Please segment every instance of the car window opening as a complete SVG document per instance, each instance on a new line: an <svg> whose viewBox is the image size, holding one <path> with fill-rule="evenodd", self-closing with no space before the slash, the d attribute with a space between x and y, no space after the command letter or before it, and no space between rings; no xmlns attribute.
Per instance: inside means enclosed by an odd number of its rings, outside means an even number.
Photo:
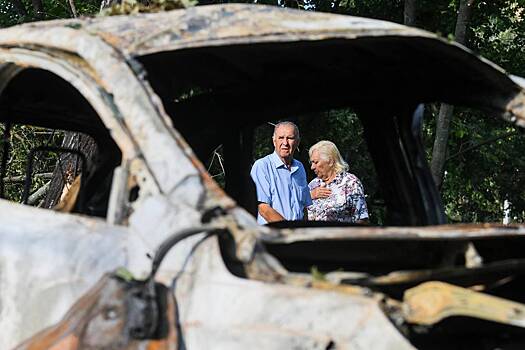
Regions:
<svg viewBox="0 0 525 350"><path fill-rule="evenodd" d="M319 123L341 119L351 130L339 130L349 143L340 145L350 163L350 173L358 165L364 172L356 174L365 185L365 192L371 209L370 222L376 225L419 225L440 224L445 222L439 194L431 188L431 176L427 169L422 169L418 164L425 161L424 151L412 152L422 146L416 135L409 132L417 104L413 100L396 96L396 90L387 94L377 90L379 81L395 81L398 73L392 66L384 68L391 79L379 78L377 72L367 74L353 65L367 59L361 44L353 45L335 41L286 43L288 44L257 44L182 50L149 55L138 58L148 74L148 79L156 93L160 96L174 126L183 136L217 181L236 202L254 215L257 211L254 186L249 175L250 168L262 149L271 145L272 123L290 118L298 123L302 133L311 134L310 140L302 138L298 158L308 170L308 148L319 140L330 139L331 135L324 135ZM346 57L356 59L355 63L345 62L340 52ZM310 223L293 223L279 225L319 225ZM262 132L271 135L262 139ZM425 98L421 93L414 98Z"/></svg>
<svg viewBox="0 0 525 350"><path fill-rule="evenodd" d="M19 73L7 84L0 97L0 131L2 132L0 194L5 199L43 208L47 208L65 212L73 212L100 217L106 217L113 171L120 164L121 152L102 123L95 111L75 88L57 76L47 71L35 69L25 69Z"/></svg>

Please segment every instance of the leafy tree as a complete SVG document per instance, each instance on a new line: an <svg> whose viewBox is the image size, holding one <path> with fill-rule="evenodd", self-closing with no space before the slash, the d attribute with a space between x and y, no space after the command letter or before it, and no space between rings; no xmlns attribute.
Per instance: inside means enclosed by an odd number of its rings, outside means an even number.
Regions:
<svg viewBox="0 0 525 350"><path fill-rule="evenodd" d="M499 120L487 118L476 111L461 109L456 110L451 120L447 159L444 167L445 175L441 189L446 211L452 221L472 222L501 221L503 214L503 204L505 200L510 201L513 221L523 222L525 218L524 214L523 185L525 178L523 172L523 136L515 131L513 127ZM469 45L474 51L495 62L513 74L525 75L525 52L524 47L525 29L523 16L524 2L511 0L496 3L490 2L476 2L473 9L469 31ZM438 27L439 21L430 21L435 30L446 34L450 32L450 22L445 19L454 15L449 11L456 8L458 2L451 2L449 8L442 8L445 14L442 26ZM427 144L430 150L430 142L435 136L435 120L437 113L437 108L429 108L427 120L431 121L427 126L426 134Z"/></svg>
<svg viewBox="0 0 525 350"><path fill-rule="evenodd" d="M2 0L2 4L0 7L0 27L6 27L17 24L27 22L38 20L48 20L93 15L97 13L100 7L100 1L94 0L83 0L79 1L69 0Z"/></svg>

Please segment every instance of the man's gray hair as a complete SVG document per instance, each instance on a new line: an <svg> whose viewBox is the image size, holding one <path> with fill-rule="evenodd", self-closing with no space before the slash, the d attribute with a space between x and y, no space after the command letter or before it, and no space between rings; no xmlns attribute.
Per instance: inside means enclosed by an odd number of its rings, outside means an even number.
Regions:
<svg viewBox="0 0 525 350"><path fill-rule="evenodd" d="M300 135L298 126L294 123L290 121L283 121L276 124L275 124L274 128L273 137L275 137L277 129L282 126L293 126L294 130L294 133L298 141L299 139L300 141Z"/></svg>

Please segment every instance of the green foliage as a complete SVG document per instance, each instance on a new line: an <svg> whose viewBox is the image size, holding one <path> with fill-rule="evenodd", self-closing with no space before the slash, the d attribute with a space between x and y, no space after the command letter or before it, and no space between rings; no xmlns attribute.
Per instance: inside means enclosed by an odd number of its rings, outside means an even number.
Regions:
<svg viewBox="0 0 525 350"><path fill-rule="evenodd" d="M198 2L194 0L151 0L147 1L129 0L124 0L119 4L115 4L108 8L101 11L99 16L106 16L121 15L141 13L148 13L161 12L190 7L195 5Z"/></svg>
<svg viewBox="0 0 525 350"><path fill-rule="evenodd" d="M127 269L123 267L118 267L114 274L118 277L127 282L131 282L135 280L135 278L132 273Z"/></svg>
<svg viewBox="0 0 525 350"><path fill-rule="evenodd" d="M10 148L8 156L7 169L5 180L5 198L21 203L24 184L23 180L26 176L28 161L27 156L31 149L41 145L60 145L64 134L60 132L55 132L48 129L23 125L14 125L12 127L9 140ZM32 175L53 172L59 156L53 152L44 152L42 153L37 153L33 162L33 170ZM42 186L48 181L44 178L36 176L33 179L30 194ZM5 143L3 140L5 125L0 124L0 135L2 135L2 141L0 147L0 153L3 153Z"/></svg>
<svg viewBox="0 0 525 350"><path fill-rule="evenodd" d="M322 282L327 281L325 274L318 270L317 266L312 266L310 270L311 274L313 280L316 281Z"/></svg>
<svg viewBox="0 0 525 350"><path fill-rule="evenodd" d="M6 0L2 0L2 2L0 5L0 28L4 27L8 27L23 22L22 18L16 14L14 6L9 2Z"/></svg>
<svg viewBox="0 0 525 350"><path fill-rule="evenodd" d="M512 126L496 118L489 119L481 116L479 112L466 109L456 109L452 122L448 145L448 159L445 165L445 176L441 191L446 213L451 222L497 222L502 220L503 214L503 202L508 199L511 203L511 215L514 222L524 222L525 194L523 190L525 183L525 161L522 156L525 148L525 137L520 133L516 133ZM427 111L427 123L424 130L424 138L426 142L428 159L430 162L431 150L434 137L434 121L438 112L438 106L434 106Z"/></svg>
<svg viewBox="0 0 525 350"><path fill-rule="evenodd" d="M499 119L491 118L478 111L456 108L453 116L448 145L448 160L445 166L446 175L441 191L446 213L451 221L470 222L501 222L503 215L503 203L507 198L511 203L511 215L514 222L525 222L525 194L523 190L525 183L523 151L525 147L525 141L522 135L505 137L463 153L465 149L513 131L513 127ZM467 36L467 44L471 49L501 66L513 74L525 76L525 1L505 0L497 2L476 2L472 14L471 24ZM420 23L426 29L443 33L453 33L458 1L451 1L446 9L443 2L431 3L421 7ZM427 124L424 132L429 162L433 143L435 122L438 112L439 104L427 107ZM427 13L436 13L442 11L441 19L429 17Z"/></svg>
<svg viewBox="0 0 525 350"><path fill-rule="evenodd" d="M31 0L21 0L27 14L24 16L20 15L10 0L0 0L2 3L0 6L0 27L6 27L26 22L29 22L37 20L47 20L67 18L73 17L68 0L43 0L42 2L44 11L42 19L35 13ZM91 16L95 14L99 11L100 1L75 0L75 6L78 16Z"/></svg>
<svg viewBox="0 0 525 350"><path fill-rule="evenodd" d="M489 2L480 2L474 14L472 31L473 35L471 40L472 48L485 57L495 62L508 71L521 76L525 76L525 1L506 0L497 3Z"/></svg>
<svg viewBox="0 0 525 350"><path fill-rule="evenodd" d="M318 7L322 10L328 12L333 12L350 15L391 21L399 23L403 21L403 13L404 1L400 0L387 1L381 0L344 0L339 2L338 6L332 6L328 8L322 5L327 2L320 0Z"/></svg>

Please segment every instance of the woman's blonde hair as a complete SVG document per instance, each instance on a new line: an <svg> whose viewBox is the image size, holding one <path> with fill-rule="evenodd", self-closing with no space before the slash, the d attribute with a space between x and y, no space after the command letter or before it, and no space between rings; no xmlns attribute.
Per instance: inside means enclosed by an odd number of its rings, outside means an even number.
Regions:
<svg viewBox="0 0 525 350"><path fill-rule="evenodd" d="M318 151L320 158L326 161L332 161L334 164L334 168L336 175L344 171L347 171L349 167L347 162L345 162L340 153L337 147L332 141L322 140L310 147L309 152L309 157L311 158L314 151Z"/></svg>

